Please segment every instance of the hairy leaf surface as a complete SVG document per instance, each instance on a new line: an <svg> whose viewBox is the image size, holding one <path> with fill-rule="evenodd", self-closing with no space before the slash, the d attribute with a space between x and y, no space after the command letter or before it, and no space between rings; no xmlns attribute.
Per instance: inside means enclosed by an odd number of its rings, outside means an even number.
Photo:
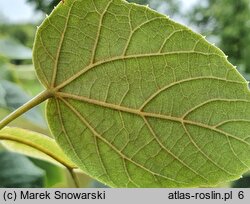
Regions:
<svg viewBox="0 0 250 204"><path fill-rule="evenodd" d="M208 186L237 178L250 167L250 136L250 96L246 81L227 60L224 54L217 48L209 43L200 35L160 14L145 7L118 0L68 0L59 5L38 29L34 50L34 63L39 78L45 87L53 93L47 105L47 117L51 131L62 148L83 171L112 187L181 187Z"/></svg>

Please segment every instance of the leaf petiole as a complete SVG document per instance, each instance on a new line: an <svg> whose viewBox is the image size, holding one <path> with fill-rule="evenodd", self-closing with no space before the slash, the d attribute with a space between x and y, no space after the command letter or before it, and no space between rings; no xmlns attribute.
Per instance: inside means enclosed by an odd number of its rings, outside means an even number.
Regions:
<svg viewBox="0 0 250 204"><path fill-rule="evenodd" d="M21 115L28 111L34 107L38 105L49 98L52 97L53 94L52 93L50 90L45 90L29 101L20 107L10 114L0 121L0 131L3 128L15 119Z"/></svg>

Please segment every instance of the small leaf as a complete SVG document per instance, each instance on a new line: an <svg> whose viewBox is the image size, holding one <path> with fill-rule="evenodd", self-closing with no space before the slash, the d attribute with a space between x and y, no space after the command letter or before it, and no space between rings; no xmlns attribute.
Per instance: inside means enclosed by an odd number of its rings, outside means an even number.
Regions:
<svg viewBox="0 0 250 204"><path fill-rule="evenodd" d="M128 3L120 0L67 0L64 4L60 4L42 24L37 32L33 54L35 66L39 79L52 95L47 105L47 116L50 128L57 141L65 152L86 173L112 187L187 187L210 186L240 177L250 167L250 125L250 96L246 81L228 61L222 51L210 44L200 35L160 14L153 11L146 7Z"/></svg>
<svg viewBox="0 0 250 204"><path fill-rule="evenodd" d="M23 154L27 155L28 156L40 159L47 161L52 162L58 165L59 164L63 165L71 169L71 168L75 168L75 166L67 157L58 146L54 140L53 139L41 134L26 130L19 128L12 128L6 127L0 131L0 142L9 150Z"/></svg>
<svg viewBox="0 0 250 204"><path fill-rule="evenodd" d="M0 165L1 163L0 170L0 187L17 188L32 188L44 187L44 181L45 175L44 171L37 167L27 158L21 155L15 153L5 152L0 152Z"/></svg>

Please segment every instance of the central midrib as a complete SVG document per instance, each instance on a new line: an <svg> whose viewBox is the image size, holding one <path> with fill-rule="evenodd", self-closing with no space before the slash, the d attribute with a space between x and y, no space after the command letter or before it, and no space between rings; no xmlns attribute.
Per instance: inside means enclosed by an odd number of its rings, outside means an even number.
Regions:
<svg viewBox="0 0 250 204"><path fill-rule="evenodd" d="M243 139L236 137L235 136L225 132L215 127L194 121L189 120L179 117L169 116L156 113L146 112L131 108L118 105L96 100L81 96L79 96L72 94L60 92L59 91L56 95L63 98L67 98L85 102L96 105L116 110L134 114L137 115L146 117L157 118L181 123L182 124L187 124L211 130L225 136L230 137L247 145L250 146L250 144Z"/></svg>

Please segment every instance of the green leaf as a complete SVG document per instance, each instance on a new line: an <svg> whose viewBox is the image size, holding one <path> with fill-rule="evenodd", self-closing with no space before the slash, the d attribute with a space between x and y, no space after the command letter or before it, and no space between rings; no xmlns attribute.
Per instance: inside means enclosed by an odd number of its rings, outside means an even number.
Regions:
<svg viewBox="0 0 250 204"><path fill-rule="evenodd" d="M121 0L68 0L60 4L42 24L37 32L33 54L35 66L39 79L52 95L47 105L47 116L50 128L57 141L68 156L86 173L112 187L186 187L209 186L237 178L250 167L250 125L250 96L246 81L228 61L222 51L207 42L202 36L146 7L128 3Z"/></svg>
<svg viewBox="0 0 250 204"><path fill-rule="evenodd" d="M31 97L26 94L20 87L13 83L5 80L0 80L0 98L1 96L0 103L0 108L5 108L10 110L14 110L18 108L31 99ZM34 123L38 124L43 127L46 127L45 122L39 111L40 110L36 107L24 114L25 118L33 122Z"/></svg>
<svg viewBox="0 0 250 204"><path fill-rule="evenodd" d="M28 156L40 159L51 162L58 165L59 164L63 165L68 168L70 169L75 168L75 167L74 163L70 161L66 155L61 150L53 139L41 134L26 130L19 128L12 128L6 127L0 131L0 142L9 150L19 153L24 154Z"/></svg>
<svg viewBox="0 0 250 204"><path fill-rule="evenodd" d="M62 187L59 185L65 184L64 188L65 187L68 187L67 180L65 174L65 169L61 168L57 165L54 165L53 163L38 159L34 158L30 158L31 161L37 166L42 169L46 172L45 187L47 188L58 187Z"/></svg>
<svg viewBox="0 0 250 204"><path fill-rule="evenodd" d="M15 153L7 152L0 152L0 164L1 162L0 171L0 187L17 188L32 188L44 187L44 182L45 174L43 170L37 167L27 158L21 155Z"/></svg>
<svg viewBox="0 0 250 204"><path fill-rule="evenodd" d="M30 120L28 120L24 117L21 117L11 122L10 126L13 127L17 127L25 129L28 129L37 132L47 135L51 135L49 133L49 130L43 127L42 127L38 124L34 123ZM6 109L7 108L0 108L0 118L5 118L7 114L8 115L11 114L11 111Z"/></svg>

